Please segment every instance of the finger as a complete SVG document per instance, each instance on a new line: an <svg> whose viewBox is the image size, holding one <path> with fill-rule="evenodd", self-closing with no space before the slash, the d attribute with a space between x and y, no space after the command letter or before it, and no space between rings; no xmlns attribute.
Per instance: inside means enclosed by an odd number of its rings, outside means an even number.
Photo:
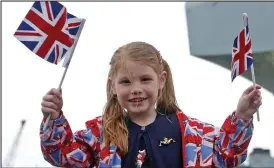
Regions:
<svg viewBox="0 0 274 168"><path fill-rule="evenodd" d="M258 101L262 101L262 97L260 96L256 99L258 99Z"/></svg>
<svg viewBox="0 0 274 168"><path fill-rule="evenodd" d="M61 92L58 90L54 88L53 88L46 94L49 95L55 95L60 98L61 98Z"/></svg>
<svg viewBox="0 0 274 168"><path fill-rule="evenodd" d="M255 101L254 99L254 104L259 105L262 101L262 97L257 98Z"/></svg>
<svg viewBox="0 0 274 168"><path fill-rule="evenodd" d="M58 106L59 106L62 100L63 99L59 99L57 96L53 96L53 100L50 102L52 102Z"/></svg>
<svg viewBox="0 0 274 168"><path fill-rule="evenodd" d="M42 107L41 110L43 113L50 113L48 114L54 113L57 111L51 108L46 107Z"/></svg>
<svg viewBox="0 0 274 168"><path fill-rule="evenodd" d="M49 90L46 95L54 95L54 91L57 89L53 88Z"/></svg>
<svg viewBox="0 0 274 168"><path fill-rule="evenodd" d="M43 101L52 102L56 103L54 104L59 104L62 99L59 99L57 96L53 95L47 95L43 97Z"/></svg>
<svg viewBox="0 0 274 168"><path fill-rule="evenodd" d="M57 110L58 108L58 107L55 103L51 102L42 101L44 102L41 103L42 107L50 108L54 110Z"/></svg>
<svg viewBox="0 0 274 168"><path fill-rule="evenodd" d="M259 96L260 98L261 94L261 93L258 89L257 92L257 96Z"/></svg>
<svg viewBox="0 0 274 168"><path fill-rule="evenodd" d="M250 92L247 96L248 99L251 99L255 97L256 95L257 97L257 92L258 91L254 90Z"/></svg>
<svg viewBox="0 0 274 168"><path fill-rule="evenodd" d="M53 92L53 94L57 96L59 98L61 98L62 94L61 96L61 89L57 90L58 89L54 89Z"/></svg>
<svg viewBox="0 0 274 168"><path fill-rule="evenodd" d="M248 94L254 90L255 89L258 90L256 89L261 89L261 86L260 85L256 85L254 89L254 87L255 86L251 86L247 88L244 92L244 94Z"/></svg>
<svg viewBox="0 0 274 168"><path fill-rule="evenodd" d="M46 95L43 97L43 100L51 101L55 101L53 100L56 99L62 100L62 96L58 95L53 94L55 93L51 93Z"/></svg>
<svg viewBox="0 0 274 168"><path fill-rule="evenodd" d="M262 102L256 102L256 103L255 105L255 101L254 104L252 106L254 109L259 108L262 104Z"/></svg>

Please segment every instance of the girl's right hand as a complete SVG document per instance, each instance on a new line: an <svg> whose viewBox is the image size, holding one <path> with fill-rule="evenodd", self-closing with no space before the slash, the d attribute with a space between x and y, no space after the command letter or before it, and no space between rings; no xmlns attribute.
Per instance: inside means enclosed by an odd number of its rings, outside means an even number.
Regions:
<svg viewBox="0 0 274 168"><path fill-rule="evenodd" d="M63 104L62 94L62 90L60 88L60 92L56 89L52 88L43 98L42 103L41 102L42 107L41 109L44 116L45 117L46 117L50 114L51 114L51 118L49 119L57 119L60 115Z"/></svg>

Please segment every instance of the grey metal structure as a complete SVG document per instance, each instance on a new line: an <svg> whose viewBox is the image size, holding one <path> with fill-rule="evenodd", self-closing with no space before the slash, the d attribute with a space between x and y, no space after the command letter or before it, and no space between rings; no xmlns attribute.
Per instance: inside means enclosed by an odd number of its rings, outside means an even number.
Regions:
<svg viewBox="0 0 274 168"><path fill-rule="evenodd" d="M252 152L248 157L249 162L248 165L241 165L236 168L274 168L274 158L272 158L270 154L270 150L268 149L254 148Z"/></svg>
<svg viewBox="0 0 274 168"><path fill-rule="evenodd" d="M189 42L190 50L190 54L215 63L229 69L231 68L231 56L233 40L244 26L242 13L247 13L249 17L249 26L251 34L252 44L252 49L254 56L254 63L256 82L274 94L274 15L274 2L186 2L186 13ZM243 76L250 80L251 80L251 75L249 70Z"/></svg>
<svg viewBox="0 0 274 168"><path fill-rule="evenodd" d="M13 162L15 158L17 148L18 150L18 145L20 142L21 137L22 133L23 130L26 122L26 120L23 120L22 119L20 128L16 136L9 152L4 163L5 165L5 167L13 167Z"/></svg>

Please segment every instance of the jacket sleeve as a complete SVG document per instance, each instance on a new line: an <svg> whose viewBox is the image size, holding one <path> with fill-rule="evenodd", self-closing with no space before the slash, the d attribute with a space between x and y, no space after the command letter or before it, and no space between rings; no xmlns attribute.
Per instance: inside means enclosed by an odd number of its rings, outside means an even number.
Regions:
<svg viewBox="0 0 274 168"><path fill-rule="evenodd" d="M253 134L253 117L249 120L243 120L239 119L235 116L235 112L234 112L228 117L227 117L220 130L218 134L216 135L214 144L213 163L216 167L224 167L229 168L236 167L243 163L246 160L247 156L247 150L251 139Z"/></svg>
<svg viewBox="0 0 274 168"><path fill-rule="evenodd" d="M62 113L59 119L54 120L50 120L48 125L43 132L43 128L46 118L44 118L41 124L40 131L41 149L44 159L52 165L59 167L84 167L82 168L92 167L94 164L94 159L96 148L96 144L99 137L99 131L97 131L96 126L98 122L98 118L94 119L95 124L94 129L88 127L84 130L77 131L73 134L67 120Z"/></svg>

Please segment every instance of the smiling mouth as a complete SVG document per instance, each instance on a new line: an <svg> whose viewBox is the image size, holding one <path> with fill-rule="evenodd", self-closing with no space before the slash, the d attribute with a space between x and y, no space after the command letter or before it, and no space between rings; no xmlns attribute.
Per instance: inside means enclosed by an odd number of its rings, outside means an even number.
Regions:
<svg viewBox="0 0 274 168"><path fill-rule="evenodd" d="M128 102L138 103L143 101L147 99L148 98L134 98L127 101L130 101Z"/></svg>

